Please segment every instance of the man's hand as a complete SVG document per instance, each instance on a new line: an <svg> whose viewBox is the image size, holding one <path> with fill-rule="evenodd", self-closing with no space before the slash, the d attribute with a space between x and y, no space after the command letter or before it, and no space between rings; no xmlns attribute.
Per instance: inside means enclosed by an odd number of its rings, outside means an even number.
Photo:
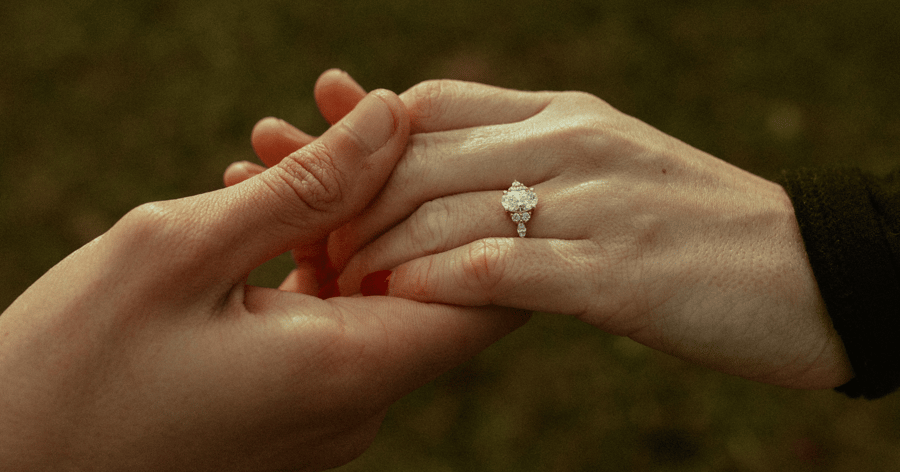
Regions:
<svg viewBox="0 0 900 472"><path fill-rule="evenodd" d="M342 118L319 139L310 138L269 169L226 189L188 198L144 205L129 213L110 230L54 267L11 305L0 318L0 470L38 470L316 470L343 464L362 452L373 438L387 407L403 395L471 356L524 322L526 318L511 309L453 307L385 297L320 299L315 297L326 236L359 213L379 191L406 147L409 125L406 110L396 95L378 90L344 108ZM292 275L291 292L245 286L246 274L265 261L292 248L305 264Z"/></svg>

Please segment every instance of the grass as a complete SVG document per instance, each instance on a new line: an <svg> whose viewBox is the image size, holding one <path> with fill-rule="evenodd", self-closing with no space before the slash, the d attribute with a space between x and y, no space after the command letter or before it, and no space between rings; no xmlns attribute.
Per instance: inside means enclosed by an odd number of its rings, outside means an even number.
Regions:
<svg viewBox="0 0 900 472"><path fill-rule="evenodd" d="M41 0L0 5L0 306L4 307L53 264L107 229L132 206L219 188L221 171L234 159L253 159L248 134L257 119L276 114L315 134L326 129L310 98L313 81L327 67L349 70L364 86L402 90L427 78L460 78L515 88L588 91L667 132L747 170L772 178L783 168L851 164L877 173L900 163L900 62L896 61L900 11L892 0L829 1L672 1L666 0L442 2L383 1L117 2L109 0ZM657 470L661 471L890 470L900 463L900 400L897 396L876 402L850 401L834 393L792 391L768 387L706 371L565 318L544 313L520 331L396 405L371 451L341 470L494 471ZM257 283L271 284L285 273L287 261L280 260L255 275Z"/></svg>

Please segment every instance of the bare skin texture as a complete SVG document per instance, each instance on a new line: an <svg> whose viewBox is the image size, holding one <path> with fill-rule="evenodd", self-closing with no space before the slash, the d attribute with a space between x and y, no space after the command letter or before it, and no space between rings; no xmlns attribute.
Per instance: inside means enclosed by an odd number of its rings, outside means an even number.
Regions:
<svg viewBox="0 0 900 472"><path fill-rule="evenodd" d="M409 126L407 111L395 93L380 91L355 96L351 104L325 95L320 102L335 125L319 139L309 138L301 150L283 155L278 164L251 179L213 193L141 206L127 215L110 230L54 267L14 302L0 317L0 471L131 471L318 470L343 464L360 454L372 441L389 404L479 351L526 321L519 310L427 304L397 297L318 299L318 276L323 270L325 237L359 213L380 190L406 148ZM291 292L245 286L246 275L263 262L292 248L300 263L288 282Z"/></svg>
<svg viewBox="0 0 900 472"><path fill-rule="evenodd" d="M412 132L407 150L381 193L365 212L329 236L329 255L341 272L337 285L343 294L356 293L365 274L391 269L388 296L466 306L498 305L574 316L601 329L716 370L775 385L813 389L839 386L853 375L840 340L830 322L809 265L789 198L780 186L732 166L615 110L602 100L584 93L521 92L462 82L434 81L417 85L400 96L411 115ZM285 150L305 145L302 133L283 122L264 120L257 125L252 142L265 163L275 165ZM525 239L516 238L515 226L499 203L502 193L515 179L535 189L539 199ZM345 74L330 70L319 82L358 100L366 93ZM226 181L237 182L264 169L242 162L226 173Z"/></svg>

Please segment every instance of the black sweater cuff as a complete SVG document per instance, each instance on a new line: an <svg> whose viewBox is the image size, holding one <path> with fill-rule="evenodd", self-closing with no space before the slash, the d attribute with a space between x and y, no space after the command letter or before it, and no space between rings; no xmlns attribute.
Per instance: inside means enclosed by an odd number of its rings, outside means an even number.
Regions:
<svg viewBox="0 0 900 472"><path fill-rule="evenodd" d="M843 341L856 377L836 390L852 397L876 398L889 394L900 386L900 269L900 172L885 179L875 179L856 170L802 170L786 172L781 182L792 201L811 265L834 326Z"/></svg>

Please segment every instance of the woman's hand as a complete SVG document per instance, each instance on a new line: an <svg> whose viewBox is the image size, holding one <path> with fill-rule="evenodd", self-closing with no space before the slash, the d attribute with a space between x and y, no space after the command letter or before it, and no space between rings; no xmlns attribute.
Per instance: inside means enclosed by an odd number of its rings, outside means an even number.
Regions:
<svg viewBox="0 0 900 472"><path fill-rule="evenodd" d="M374 437L388 405L522 324L526 318L508 309L453 307L385 297L320 299L312 295L318 290L316 261L326 260L322 252L326 235L361 211L387 180L407 142L408 114L396 95L381 90L348 107L355 110L325 133L265 172L227 189L189 198L145 205L128 214L104 235L66 258L18 298L0 318L0 470L317 470L345 463L363 451ZM247 274L261 263L293 247L308 262L292 275L291 288L298 293L244 286Z"/></svg>
<svg viewBox="0 0 900 472"><path fill-rule="evenodd" d="M582 93L527 93L450 80L421 83L400 96L411 113L412 133L408 149L380 195L366 211L329 237L329 256L342 273L328 292L356 293L365 275L365 290L413 300L469 306L499 305L573 315L602 329L711 368L763 382L801 388L824 388L840 385L853 376L842 345L829 320L807 260L790 201L780 186L731 166L618 111L596 97ZM500 205L502 193L515 179L535 189L539 200L524 239L516 237L516 225ZM285 131L253 136L257 147L285 141Z"/></svg>

